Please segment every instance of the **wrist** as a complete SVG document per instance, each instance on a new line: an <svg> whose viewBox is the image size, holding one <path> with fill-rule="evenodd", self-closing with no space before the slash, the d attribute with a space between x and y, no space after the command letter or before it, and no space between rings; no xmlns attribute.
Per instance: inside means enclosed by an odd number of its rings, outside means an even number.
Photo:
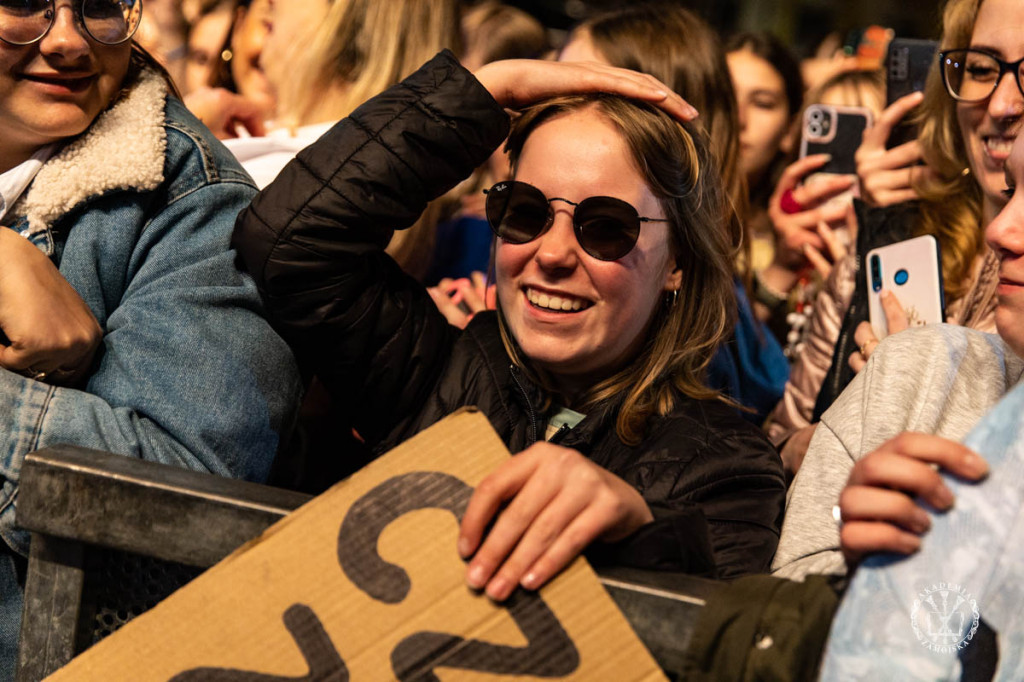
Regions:
<svg viewBox="0 0 1024 682"><path fill-rule="evenodd" d="M776 309L788 303L788 293L797 280L795 276L790 280L784 276L780 276L776 273L771 272L774 266L770 266L760 271L755 271L753 278L753 294L755 301L772 310Z"/></svg>

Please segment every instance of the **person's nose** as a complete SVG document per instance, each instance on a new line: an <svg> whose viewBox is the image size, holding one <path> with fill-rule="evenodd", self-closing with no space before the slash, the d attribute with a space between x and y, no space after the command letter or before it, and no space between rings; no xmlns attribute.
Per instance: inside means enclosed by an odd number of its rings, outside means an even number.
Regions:
<svg viewBox="0 0 1024 682"><path fill-rule="evenodd" d="M1018 196L1011 199L998 215L989 224L985 230L985 239L988 244L1001 258L1018 256L1024 254L1024 196Z"/></svg>
<svg viewBox="0 0 1024 682"><path fill-rule="evenodd" d="M1001 77L989 101L988 112L995 119L1018 118L1024 115L1024 97L1018 84L1018 76L1011 72L1006 72Z"/></svg>
<svg viewBox="0 0 1024 682"><path fill-rule="evenodd" d="M741 103L737 108L738 123L740 131L745 131L747 124L746 120L747 118L747 105Z"/></svg>
<svg viewBox="0 0 1024 682"><path fill-rule="evenodd" d="M91 49L89 42L70 2L62 1L56 3L53 10L55 14L54 22L47 33L40 42L40 51L45 55L58 55L66 61L74 61L88 54Z"/></svg>
<svg viewBox="0 0 1024 682"><path fill-rule="evenodd" d="M579 245L573 229L572 216L572 207L564 207L554 207L554 215L552 224L548 230L538 238L539 242L535 256L538 265L547 272L570 270L579 263Z"/></svg>

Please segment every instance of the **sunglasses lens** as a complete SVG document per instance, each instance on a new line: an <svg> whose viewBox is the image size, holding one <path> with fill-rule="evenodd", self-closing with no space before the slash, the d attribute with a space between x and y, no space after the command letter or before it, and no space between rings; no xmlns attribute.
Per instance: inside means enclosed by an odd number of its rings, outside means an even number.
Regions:
<svg viewBox="0 0 1024 682"><path fill-rule="evenodd" d="M525 243L537 238L547 226L549 221L549 204L541 191L525 183L513 181L508 181L495 184L488 192L485 204L485 210L488 221L495 235L507 242L517 244Z"/></svg>
<svg viewBox="0 0 1024 682"><path fill-rule="evenodd" d="M612 261L621 258L630 252L637 242L640 229L639 217L635 209L628 203L609 197L592 197L583 201L576 209L574 222L580 244L587 253L600 260Z"/></svg>
<svg viewBox="0 0 1024 682"><path fill-rule="evenodd" d="M35 41L47 31L53 12L51 3L47 0L0 0L0 39L16 45L28 44Z"/></svg>

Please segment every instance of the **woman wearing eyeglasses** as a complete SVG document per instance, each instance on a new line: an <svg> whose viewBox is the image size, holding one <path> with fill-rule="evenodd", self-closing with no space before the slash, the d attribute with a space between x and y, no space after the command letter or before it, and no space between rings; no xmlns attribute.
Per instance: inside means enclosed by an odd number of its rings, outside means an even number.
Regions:
<svg viewBox="0 0 1024 682"><path fill-rule="evenodd" d="M1004 254L985 245L984 232L1007 201L1005 161L1024 120L1024 97L1020 73L1024 50L1024 3L1017 0L953 0L946 5L940 54L923 98L919 140L877 155L872 162L873 173L882 177L864 181L880 197L885 187L897 201L917 193L919 201L868 212L858 239L858 251L863 254L877 245L922 233L935 235L941 244L947 322L987 332L995 331L1001 279L999 260ZM787 578L813 572L841 572L846 569L838 549L839 537L832 511L856 461L882 443L850 434L850 419L838 409L843 402L822 415L800 471L794 479L783 537L773 565ZM842 335L831 371L823 391L844 388L835 366L841 361L861 369L878 344L866 323L864 274L857 274L857 289L842 324ZM921 354L921 372L906 366L908 384L919 378L944 396L956 396L954 381L940 369L948 360ZM907 424L941 418L936 400L917 406L905 404L890 412L893 422L874 425L881 431L902 430ZM865 146L885 139L890 126L917 101L910 96L886 110L874 132L865 134ZM883 464L872 471L878 485L905 488L897 482L905 465L904 458L881 456L870 461ZM965 345L958 343L945 345L952 360L964 357ZM984 404L982 383L973 381L972 405ZM920 175L909 189L883 183ZM912 166L894 167L924 157L931 172ZM851 453L839 452L832 446L838 441L850 446ZM967 430L961 425L962 431L941 433L946 437L960 438ZM965 420L971 410L959 410L958 419ZM880 536L878 523L868 546ZM902 414L913 406L913 414Z"/></svg>
<svg viewBox="0 0 1024 682"><path fill-rule="evenodd" d="M11 671L21 603L16 569L28 547L27 533L15 529L15 505L22 459L27 452L63 442L216 473L259 480L266 477L281 436L286 435L300 390L297 371L287 347L261 317L261 302L251 281L237 271L229 242L235 215L256 194L251 182L233 159L169 92L167 80L130 40L141 18L141 3L109 0L0 0L0 538L0 679Z"/></svg>
<svg viewBox="0 0 1024 682"><path fill-rule="evenodd" d="M946 322L989 332L994 331L995 291L998 279L996 257L985 245L982 232L1006 201L1003 164L1023 122L1024 98L1020 85L1020 60L1024 55L1024 41L1020 36L1024 24L1016 20L1024 4L1017 0L949 0L944 11L944 35L924 95L908 95L887 108L873 127L867 130L858 153L858 171L866 204L858 215L859 229L856 250L861 259L873 248L923 234L935 235L941 248ZM805 450L811 421L817 421L866 361L878 343L867 321L867 286L863 273L857 271L857 256L852 255L836 267L815 307L805 351L793 368L784 398L773 414L769 435L780 446L801 429L804 436L791 438ZM918 124L918 139L887 150L885 145L894 126L906 116ZM906 315L891 298L889 329L907 328ZM786 444L781 450L788 467L798 468L803 455Z"/></svg>
<svg viewBox="0 0 1024 682"><path fill-rule="evenodd" d="M651 105L598 94L561 98L529 108L512 128L509 146L515 177L489 189L486 212L497 238L495 262L498 311L478 313L463 332L447 324L425 291L382 252L393 230L411 225L428 200L444 192L485 161L510 130L504 107L521 107L567 92L607 90L657 103L678 116L693 117L681 99L651 77L605 66L522 61L496 62L470 74L446 51L401 83L363 106L294 160L240 217L234 241L262 291L273 320L305 365L323 380L359 434L380 453L464 405L482 409L515 456L489 476L473 496L462 523L458 551L469 559L467 581L501 601L517 586L536 589L588 545L592 558L725 577L764 570L774 550L784 491L780 462L762 435L701 383L701 373L731 321L731 262L738 236L726 228L723 194L703 137Z"/></svg>

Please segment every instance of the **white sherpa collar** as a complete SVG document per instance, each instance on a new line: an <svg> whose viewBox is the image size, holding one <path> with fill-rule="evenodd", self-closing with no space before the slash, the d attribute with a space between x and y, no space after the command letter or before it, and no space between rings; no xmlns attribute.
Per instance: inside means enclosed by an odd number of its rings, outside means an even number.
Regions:
<svg viewBox="0 0 1024 682"><path fill-rule="evenodd" d="M164 112L168 87L161 76L147 69L140 76L138 81L122 99L100 115L86 133L59 151L41 168L23 199L19 212L27 218L29 236L49 229L54 221L91 197L116 189L152 190L163 181L166 144L165 117Z"/></svg>

